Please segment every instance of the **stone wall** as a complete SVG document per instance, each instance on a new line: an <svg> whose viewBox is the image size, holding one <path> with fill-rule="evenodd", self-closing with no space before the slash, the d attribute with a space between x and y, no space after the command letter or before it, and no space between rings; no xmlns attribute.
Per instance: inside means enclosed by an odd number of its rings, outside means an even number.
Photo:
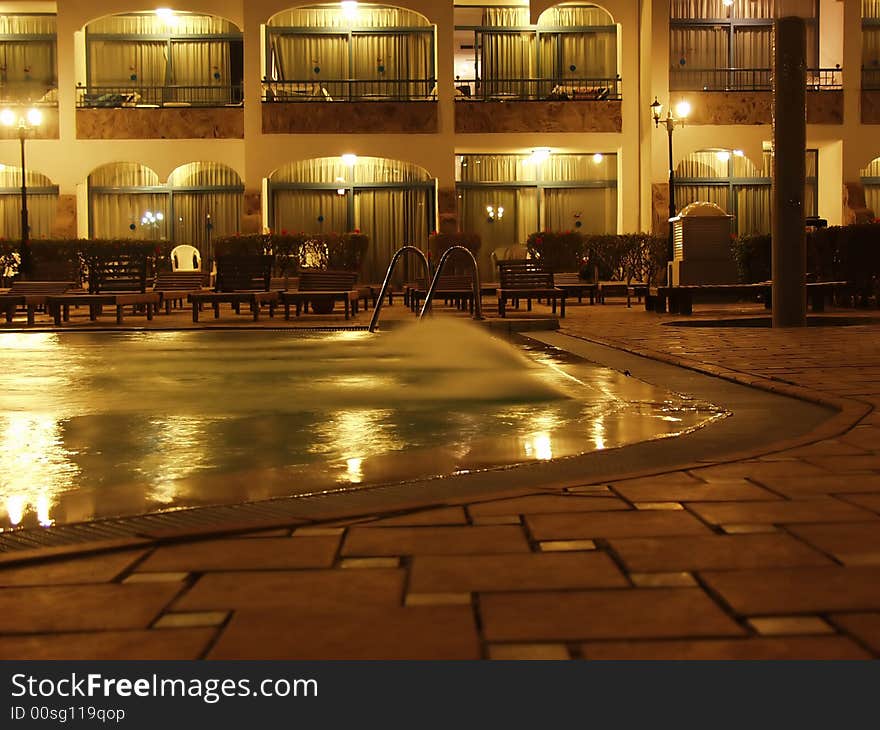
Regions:
<svg viewBox="0 0 880 730"><path fill-rule="evenodd" d="M73 239L77 237L77 216L76 195L59 195L57 200L56 213L55 219L50 234L52 238L61 239Z"/></svg>
<svg viewBox="0 0 880 730"><path fill-rule="evenodd" d="M438 191L438 228L438 232L448 234L454 233L458 231L458 202L457 191L453 188L440 188Z"/></svg>
<svg viewBox="0 0 880 730"><path fill-rule="evenodd" d="M622 132L621 101L459 101L455 103L455 133L515 133L519 132L534 133L571 132Z"/></svg>
<svg viewBox="0 0 880 730"><path fill-rule="evenodd" d="M693 109L687 120L687 124L700 125L759 125L770 124L772 120L772 94L768 91L741 91L733 92L708 91L688 93L687 97ZM843 92L839 90L807 92L807 121L811 124L843 124Z"/></svg>
<svg viewBox="0 0 880 730"><path fill-rule="evenodd" d="M669 231L669 187L668 183L652 183L652 200L651 231L654 235L663 236L667 236Z"/></svg>
<svg viewBox="0 0 880 730"><path fill-rule="evenodd" d="M262 232L262 211L261 200L262 196L259 191L246 191L244 195L244 208L241 223L241 234L254 234Z"/></svg>
<svg viewBox="0 0 880 730"><path fill-rule="evenodd" d="M76 109L77 139L198 139L227 138L242 139L244 135L244 116L242 107L204 108L189 107L185 108L134 108Z"/></svg>
<svg viewBox="0 0 880 730"><path fill-rule="evenodd" d="M843 187L843 224L847 225L872 222L875 218L875 211L867 208L865 196L864 187L861 182L846 182Z"/></svg>
<svg viewBox="0 0 880 730"><path fill-rule="evenodd" d="M282 134L303 133L307 134L338 133L344 134L367 133L387 134L396 133L436 133L438 129L438 104L432 101L408 102L385 101L365 102L320 102L262 103L262 131L266 134Z"/></svg>

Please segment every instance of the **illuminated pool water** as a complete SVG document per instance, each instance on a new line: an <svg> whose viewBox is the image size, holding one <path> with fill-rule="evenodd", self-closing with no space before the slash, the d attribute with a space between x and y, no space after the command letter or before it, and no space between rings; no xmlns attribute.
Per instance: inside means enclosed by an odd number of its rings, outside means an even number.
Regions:
<svg viewBox="0 0 880 730"><path fill-rule="evenodd" d="M191 506L237 502L411 480L574 455L682 433L719 416L717 411L612 371L547 350L521 350L494 339L475 326L439 320L374 336L364 332L304 333L256 331L234 332L0 333L0 527L47 525Z"/></svg>

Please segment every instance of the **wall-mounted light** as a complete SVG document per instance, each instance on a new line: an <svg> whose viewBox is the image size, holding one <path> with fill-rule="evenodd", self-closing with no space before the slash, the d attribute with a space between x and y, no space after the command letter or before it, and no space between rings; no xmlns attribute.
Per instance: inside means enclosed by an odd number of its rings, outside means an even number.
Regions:
<svg viewBox="0 0 880 730"><path fill-rule="evenodd" d="M531 154L530 161L534 163L539 164L545 161L549 158L551 152L550 148L544 147L533 149Z"/></svg>
<svg viewBox="0 0 880 730"><path fill-rule="evenodd" d="M492 223L496 220L502 220L504 213L504 208L501 206L496 207L489 205L486 209L488 222Z"/></svg>
<svg viewBox="0 0 880 730"><path fill-rule="evenodd" d="M595 153L592 157L593 163L599 165L597 164L601 164L604 159L604 157L602 153Z"/></svg>
<svg viewBox="0 0 880 730"><path fill-rule="evenodd" d="M725 163L729 161L731 156L730 152L726 150L720 150L716 152L716 157L719 162Z"/></svg>
<svg viewBox="0 0 880 730"><path fill-rule="evenodd" d="M177 17L172 9L162 7L155 10L156 17L167 25L174 25L177 21Z"/></svg>
<svg viewBox="0 0 880 730"><path fill-rule="evenodd" d="M341 187L336 189L337 195L344 196L346 193L346 189L343 187ZM337 177L336 176L335 181L339 183L344 183L344 178L342 177Z"/></svg>
<svg viewBox="0 0 880 730"><path fill-rule="evenodd" d="M356 0L342 0L340 3L342 13L344 17L349 18L353 18L357 15L358 3Z"/></svg>
<svg viewBox="0 0 880 730"><path fill-rule="evenodd" d="M737 150L733 150L732 154L736 157L740 157L741 158L745 156L744 151L739 149L735 149Z"/></svg>
<svg viewBox="0 0 880 730"><path fill-rule="evenodd" d="M357 161L357 155L350 153L345 154L341 155L341 160L346 166L353 167Z"/></svg>
<svg viewBox="0 0 880 730"><path fill-rule="evenodd" d="M158 226L164 219L164 214L161 212L156 212L154 213L148 210L146 211L141 220L141 224L145 226L147 225Z"/></svg>

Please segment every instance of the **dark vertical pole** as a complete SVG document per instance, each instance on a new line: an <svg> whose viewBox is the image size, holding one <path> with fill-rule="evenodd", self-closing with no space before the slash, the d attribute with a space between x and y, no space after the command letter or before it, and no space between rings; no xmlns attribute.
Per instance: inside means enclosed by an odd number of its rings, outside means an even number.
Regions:
<svg viewBox="0 0 880 730"><path fill-rule="evenodd" d="M666 123L668 134L669 187L669 220L668 243L668 261L672 262L674 255L674 245L673 224L670 220L676 216L675 189L675 181L673 155L673 136L674 124L671 120L667 119ZM669 280L668 284L673 283Z"/></svg>
<svg viewBox="0 0 880 730"><path fill-rule="evenodd" d="M19 272L22 278L27 278L31 272L30 252L28 243L29 237L29 229L27 203L26 172L25 153L25 129L22 125L19 129L21 164L21 238Z"/></svg>
<svg viewBox="0 0 880 730"><path fill-rule="evenodd" d="M806 322L806 242L804 209L806 130L806 27L803 18L785 17L776 20L773 37L773 141L774 145L771 206L772 218L772 318L774 327L804 326Z"/></svg>

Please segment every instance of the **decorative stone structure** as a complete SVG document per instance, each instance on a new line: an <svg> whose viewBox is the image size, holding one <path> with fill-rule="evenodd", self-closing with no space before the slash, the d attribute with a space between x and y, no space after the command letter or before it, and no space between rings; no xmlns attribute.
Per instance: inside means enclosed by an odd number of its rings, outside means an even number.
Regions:
<svg viewBox="0 0 880 730"><path fill-rule="evenodd" d="M458 199L456 190L453 188L440 188L438 191L438 231L441 233L455 233L458 229Z"/></svg>
<svg viewBox="0 0 880 730"><path fill-rule="evenodd" d="M262 218L261 193L258 191L246 191L244 195L244 208L241 223L241 232L244 234L253 234L260 233L262 229Z"/></svg>
<svg viewBox="0 0 880 730"><path fill-rule="evenodd" d="M52 238L63 239L73 239L77 237L77 220L76 199L76 195L59 195L57 200L56 215L50 234Z"/></svg>
<svg viewBox="0 0 880 730"><path fill-rule="evenodd" d="M692 106L692 111L687 124L700 125L762 125L771 123L771 92L765 91L721 92L710 91L689 93L688 98ZM839 90L807 92L807 121L811 124L843 124L843 92ZM880 123L880 113L878 113L878 123Z"/></svg>
<svg viewBox="0 0 880 730"><path fill-rule="evenodd" d="M859 182L846 182L843 187L843 225L867 223L872 222L875 218L875 212L867 207L863 183Z"/></svg>
<svg viewBox="0 0 880 730"><path fill-rule="evenodd" d="M366 102L320 102L262 103L262 130L264 134L374 133L378 134L399 133L436 133L438 129L438 104L431 101L409 102L384 101Z"/></svg>
<svg viewBox="0 0 880 730"><path fill-rule="evenodd" d="M455 133L497 133L622 132L621 101L586 101L566 100L562 101L462 101L455 103Z"/></svg>
<svg viewBox="0 0 880 730"><path fill-rule="evenodd" d="M185 108L134 108L78 109L76 113L77 139L198 139L227 138L240 139L244 137L244 116L242 107L204 108L189 107Z"/></svg>

